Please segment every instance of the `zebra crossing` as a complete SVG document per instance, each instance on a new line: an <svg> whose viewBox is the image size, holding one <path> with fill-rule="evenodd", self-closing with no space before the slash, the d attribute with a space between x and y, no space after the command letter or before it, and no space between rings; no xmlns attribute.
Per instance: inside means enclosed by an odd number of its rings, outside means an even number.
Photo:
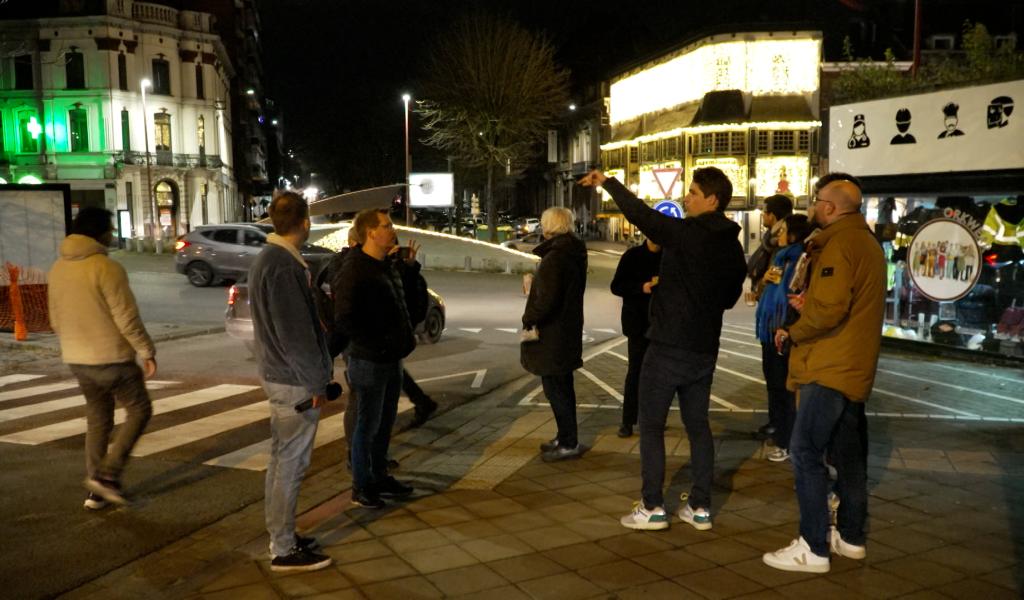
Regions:
<svg viewBox="0 0 1024 600"><path fill-rule="evenodd" d="M178 423L154 426L154 419L131 453L136 457L151 457L219 436L222 444L227 437L229 444L236 436L221 436L227 432L235 432L269 419L269 406L260 386L225 383L181 392L184 383L178 381L155 380L146 382L152 399L152 416L171 415ZM46 381L46 376L40 374L21 373L0 376L0 445L42 446L55 443L74 443L72 438L86 434L85 399L80 393L77 382L72 380ZM252 471L264 471L269 458L271 443L268 424L265 437L251 444L252 434L238 437L241 446L202 461L203 465ZM321 418L314 444L318 448L344 438L344 411ZM117 407L113 423L120 424L126 420L126 410ZM399 405L399 413L411 410L413 405L403 395ZM187 409L197 409L202 415L193 416Z"/></svg>

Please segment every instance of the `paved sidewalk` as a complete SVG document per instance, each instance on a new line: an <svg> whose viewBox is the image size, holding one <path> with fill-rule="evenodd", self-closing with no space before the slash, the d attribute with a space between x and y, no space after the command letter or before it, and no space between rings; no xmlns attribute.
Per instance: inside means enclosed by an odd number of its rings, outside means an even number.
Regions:
<svg viewBox="0 0 1024 600"><path fill-rule="evenodd" d="M551 465L539 461L537 444L554 436L554 423L533 378L525 377L477 401L454 410L395 438L393 454L402 461L398 476L421 490L414 499L378 512L349 506L349 474L338 465L305 481L300 502L300 528L319 539L336 564L321 572L283 576L270 573L261 502L68 594L70 598L420 598L731 598L735 597L922 598L1019 598L1023 589L1021 559L1024 554L1024 439L1015 423L872 417L870 421L870 529L865 562L834 558L831 573L819 576L780 572L762 565L761 554L787 544L797 533L797 512L790 465L766 462L762 445L749 435L765 418L758 412L716 412L711 415L716 443L714 530L700 533L676 519L667 532L630 532L617 523L640 493L638 438L617 439L618 410L579 409L581 439L594 447L583 459ZM688 445L676 411L672 411L667 436L670 511L677 509L679 493L689 488ZM577 376L580 405L598 407L605 391ZM593 351L612 352L614 342Z"/></svg>

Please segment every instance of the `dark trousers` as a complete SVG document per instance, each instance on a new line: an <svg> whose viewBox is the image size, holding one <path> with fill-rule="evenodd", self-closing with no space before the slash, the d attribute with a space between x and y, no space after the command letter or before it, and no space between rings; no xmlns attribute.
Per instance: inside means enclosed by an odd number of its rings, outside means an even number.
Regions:
<svg viewBox="0 0 1024 600"><path fill-rule="evenodd" d="M716 355L698 354L660 343L651 343L646 353L640 378L639 420L642 472L642 495L645 506L649 509L664 505L663 488L665 473L664 430L669 410L675 395L679 396L682 421L689 437L693 483L689 498L690 507L710 509L714 456L713 440L708 417L710 393L716 361Z"/></svg>
<svg viewBox="0 0 1024 600"><path fill-rule="evenodd" d="M644 335L628 336L628 366L624 386L622 424L631 426L637 424L638 416L639 385L644 356L648 348L649 342Z"/></svg>
<svg viewBox="0 0 1024 600"><path fill-rule="evenodd" d="M356 421L351 443L351 455L353 475L353 487L359 491L370 489L373 485L387 476L387 455L392 429L396 418L402 378L402 361L381 363L350 357L348 361L348 377L353 392L357 398Z"/></svg>
<svg viewBox="0 0 1024 600"><path fill-rule="evenodd" d="M800 532L814 553L820 556L829 556L829 512L827 503L828 476L822 457L831 445L833 464L838 474L835 490L840 500L837 527L844 541L856 545L864 545L866 538L864 530L867 514L867 424L863 403L852 402L836 390L816 384L808 384L800 387L800 402L792 435L790 450L800 511Z"/></svg>
<svg viewBox="0 0 1024 600"><path fill-rule="evenodd" d="M346 371L346 380L348 384L349 392L347 399L346 409L343 421L346 443L349 453L351 453L351 442L355 427L358 410L358 397L348 380ZM418 407L427 402L429 398L418 385L407 370L403 369L402 388L414 406Z"/></svg>
<svg viewBox="0 0 1024 600"><path fill-rule="evenodd" d="M152 413L151 400L145 387L143 371L135 362L100 365L68 365L78 381L86 401L87 432L85 441L86 449L86 470L88 476L118 481L134 446L143 433ZM115 402L126 409L126 420L119 428L111 444L111 435L114 425Z"/></svg>
<svg viewBox="0 0 1024 600"><path fill-rule="evenodd" d="M553 411L558 430L557 438L559 446L565 448L574 448L578 445L576 405L576 397L574 387L574 372L570 372L562 375L541 376L541 380L544 392Z"/></svg>
<svg viewBox="0 0 1024 600"><path fill-rule="evenodd" d="M767 387L769 419L769 424L776 429L772 439L776 446L788 450L796 412L795 395L786 388L786 383L788 372L789 350L780 356L776 350L773 344L762 344L762 368Z"/></svg>
<svg viewBox="0 0 1024 600"><path fill-rule="evenodd" d="M418 407L427 403L429 398L407 370L403 369L402 374L402 389L408 397L410 401L414 406Z"/></svg>

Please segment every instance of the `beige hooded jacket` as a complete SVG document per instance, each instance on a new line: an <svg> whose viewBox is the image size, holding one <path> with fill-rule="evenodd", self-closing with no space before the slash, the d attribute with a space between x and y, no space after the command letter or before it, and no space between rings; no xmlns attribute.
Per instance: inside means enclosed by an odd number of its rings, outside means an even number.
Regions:
<svg viewBox="0 0 1024 600"><path fill-rule="evenodd" d="M60 338L63 361L69 364L99 365L134 361L137 353L144 360L155 356L155 347L141 320L134 297L130 289L126 272L120 264L109 258L105 247L94 239L85 235L71 234L60 245L60 257L49 272L49 290L48 301L51 325Z"/></svg>

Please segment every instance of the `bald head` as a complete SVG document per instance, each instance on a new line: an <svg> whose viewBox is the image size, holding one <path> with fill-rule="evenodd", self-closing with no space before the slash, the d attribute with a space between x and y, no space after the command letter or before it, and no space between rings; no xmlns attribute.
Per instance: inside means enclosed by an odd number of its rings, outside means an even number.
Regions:
<svg viewBox="0 0 1024 600"><path fill-rule="evenodd" d="M825 227L846 216L853 214L859 214L862 202L861 190L855 183L845 180L836 180L822 187L817 193L817 200L814 206L813 218L816 224L821 227Z"/></svg>

